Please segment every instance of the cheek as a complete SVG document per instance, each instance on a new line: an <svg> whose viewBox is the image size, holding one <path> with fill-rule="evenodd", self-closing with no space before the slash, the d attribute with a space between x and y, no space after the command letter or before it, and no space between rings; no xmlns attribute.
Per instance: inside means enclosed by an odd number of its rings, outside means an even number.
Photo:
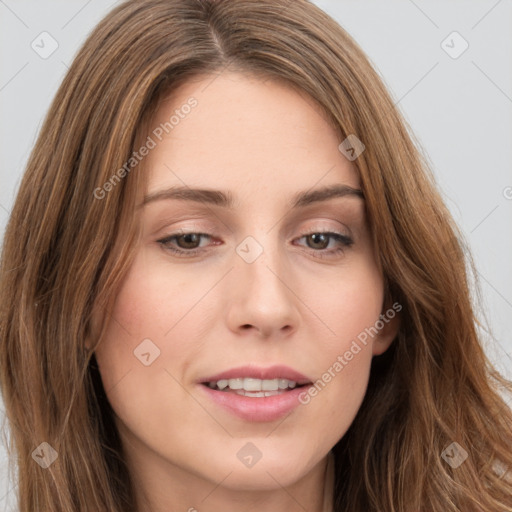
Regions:
<svg viewBox="0 0 512 512"><path fill-rule="evenodd" d="M331 354L349 349L350 342L359 336L364 339L368 329L375 325L382 311L383 299L383 279L373 260L369 258L360 258L349 268L341 270L331 276L325 277L320 281L316 280L309 284L309 289L315 290L308 297L306 283L302 293L306 296L311 309L323 322L328 329L322 341L323 348Z"/></svg>
<svg viewBox="0 0 512 512"><path fill-rule="evenodd" d="M183 375L195 356L193 348L186 340L193 337L189 314L190 308L199 298L198 290L186 286L186 282L180 282L178 272L163 277L162 268L151 267L142 252L133 263L118 292L107 330L96 352L96 356L104 389L113 410L122 423L151 445L152 435L161 431L163 425L170 426L170 419L179 411L185 409L183 389L179 383L183 381Z"/></svg>
<svg viewBox="0 0 512 512"><path fill-rule="evenodd" d="M301 403L311 408L311 416L330 423L334 431L344 433L352 422L363 400L368 382L372 358L372 344L377 339L375 327L382 311L383 291L383 280L373 261L361 259L359 264L351 267L350 272L344 273L336 280L337 284L321 290L317 287L307 303L328 329L324 329L325 335L318 340L317 366L318 372L314 387L301 396Z"/></svg>
<svg viewBox="0 0 512 512"><path fill-rule="evenodd" d="M128 330L134 339L153 335L160 340L171 335L173 330L191 307L200 297L199 293L204 291L204 285L196 286L190 276L182 271L179 266L166 265L147 256L145 252L141 251L136 258L131 267L116 298L115 311L115 319Z"/></svg>
<svg viewBox="0 0 512 512"><path fill-rule="evenodd" d="M173 339L183 341L172 343L172 358L183 363L186 356L186 335L182 332L188 320L187 316L192 305L200 298L199 291L180 281L179 272L163 277L161 268L156 271L142 251L134 261L117 294L112 316L108 321L108 328L96 352L96 356L106 391L115 387L123 380L123 386L130 380L143 382L149 386L156 386L156 375L168 366L164 361ZM129 374L129 379L123 378Z"/></svg>

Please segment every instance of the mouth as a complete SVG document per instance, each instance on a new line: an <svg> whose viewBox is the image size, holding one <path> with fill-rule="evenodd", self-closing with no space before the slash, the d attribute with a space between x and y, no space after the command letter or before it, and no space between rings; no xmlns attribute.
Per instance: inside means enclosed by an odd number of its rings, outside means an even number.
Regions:
<svg viewBox="0 0 512 512"><path fill-rule="evenodd" d="M303 393L307 392L307 388L313 385L311 379L286 365L277 365L265 368L249 365L232 369L197 381L198 386L203 392L203 396L216 406L245 421L252 422L270 422L275 421L290 413L302 403L300 398Z"/></svg>
<svg viewBox="0 0 512 512"><path fill-rule="evenodd" d="M200 383L211 389L217 391L236 394L242 396L257 398L275 396L283 394L293 389L304 387L312 383L310 381L301 383L287 378L262 379L247 377L238 377L240 378L222 379L209 381Z"/></svg>

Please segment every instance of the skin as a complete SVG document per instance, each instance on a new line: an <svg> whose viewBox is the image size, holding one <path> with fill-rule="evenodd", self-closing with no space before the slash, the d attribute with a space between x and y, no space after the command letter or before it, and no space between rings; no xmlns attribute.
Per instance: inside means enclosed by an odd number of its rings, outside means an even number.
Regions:
<svg viewBox="0 0 512 512"><path fill-rule="evenodd" d="M364 200L354 196L339 197L291 210L290 201L297 192L339 183L361 188L354 165L337 149L341 141L313 100L281 83L227 71L216 78L207 75L183 85L161 104L151 126L165 121L192 96L199 102L145 157L148 195L174 185L229 190L237 201L232 209L198 202L170 199L150 202L138 210L142 232L135 258L117 295L112 319L96 353L103 384L115 414L142 511L144 495L153 511L321 511L327 454L351 425L366 392L372 357L383 353L393 341L398 325L395 317L306 405L299 405L285 418L270 422L248 422L237 417L207 399L196 381L236 366L286 364L316 382L364 329L374 325L383 311L383 279L376 260L365 215ZM180 230L211 235L191 242L179 237L166 245L186 251L199 246L199 255L178 257L157 241ZM263 253L251 264L240 257L235 248L249 235L263 247ZM147 367L134 356L134 351L145 338L156 344L161 354ZM263 454L257 464L248 469L236 456L239 450L249 441ZM315 239L307 235L321 231L337 232L352 238L353 244L347 247L333 238Z"/></svg>

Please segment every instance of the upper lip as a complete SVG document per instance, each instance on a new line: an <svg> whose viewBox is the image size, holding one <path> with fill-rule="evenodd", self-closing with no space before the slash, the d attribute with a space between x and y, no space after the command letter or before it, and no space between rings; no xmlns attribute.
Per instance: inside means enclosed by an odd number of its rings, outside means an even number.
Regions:
<svg viewBox="0 0 512 512"><path fill-rule="evenodd" d="M264 380L283 379L294 381L299 385L311 383L310 379L301 373L285 365L275 365L268 367L259 367L252 365L248 366L242 366L230 369L203 379L200 379L200 383L204 383L215 382L226 379L244 378L246 377Z"/></svg>

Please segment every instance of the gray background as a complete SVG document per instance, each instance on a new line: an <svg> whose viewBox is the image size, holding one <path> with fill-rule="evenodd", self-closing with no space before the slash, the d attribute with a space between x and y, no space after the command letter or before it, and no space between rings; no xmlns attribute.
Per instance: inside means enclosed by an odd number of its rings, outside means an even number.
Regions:
<svg viewBox="0 0 512 512"><path fill-rule="evenodd" d="M512 379L512 168L512 0L386 0L316 0L316 4L336 19L364 49L385 81L428 156L446 201L473 252L485 300L484 311L493 335L485 335L485 348L491 359L502 373ZM117 2L110 0L37 0L0 0L0 236L3 232L22 173L45 113L75 53L93 27ZM15 486L7 478L5 451L0 447L0 510L13 510ZM40 34L46 30L57 42L59 48L45 60L31 47L32 41L42 46ZM449 34L456 30L470 46L459 57L453 58L463 47L465 41ZM51 41L47 39L44 48L49 50Z"/></svg>

